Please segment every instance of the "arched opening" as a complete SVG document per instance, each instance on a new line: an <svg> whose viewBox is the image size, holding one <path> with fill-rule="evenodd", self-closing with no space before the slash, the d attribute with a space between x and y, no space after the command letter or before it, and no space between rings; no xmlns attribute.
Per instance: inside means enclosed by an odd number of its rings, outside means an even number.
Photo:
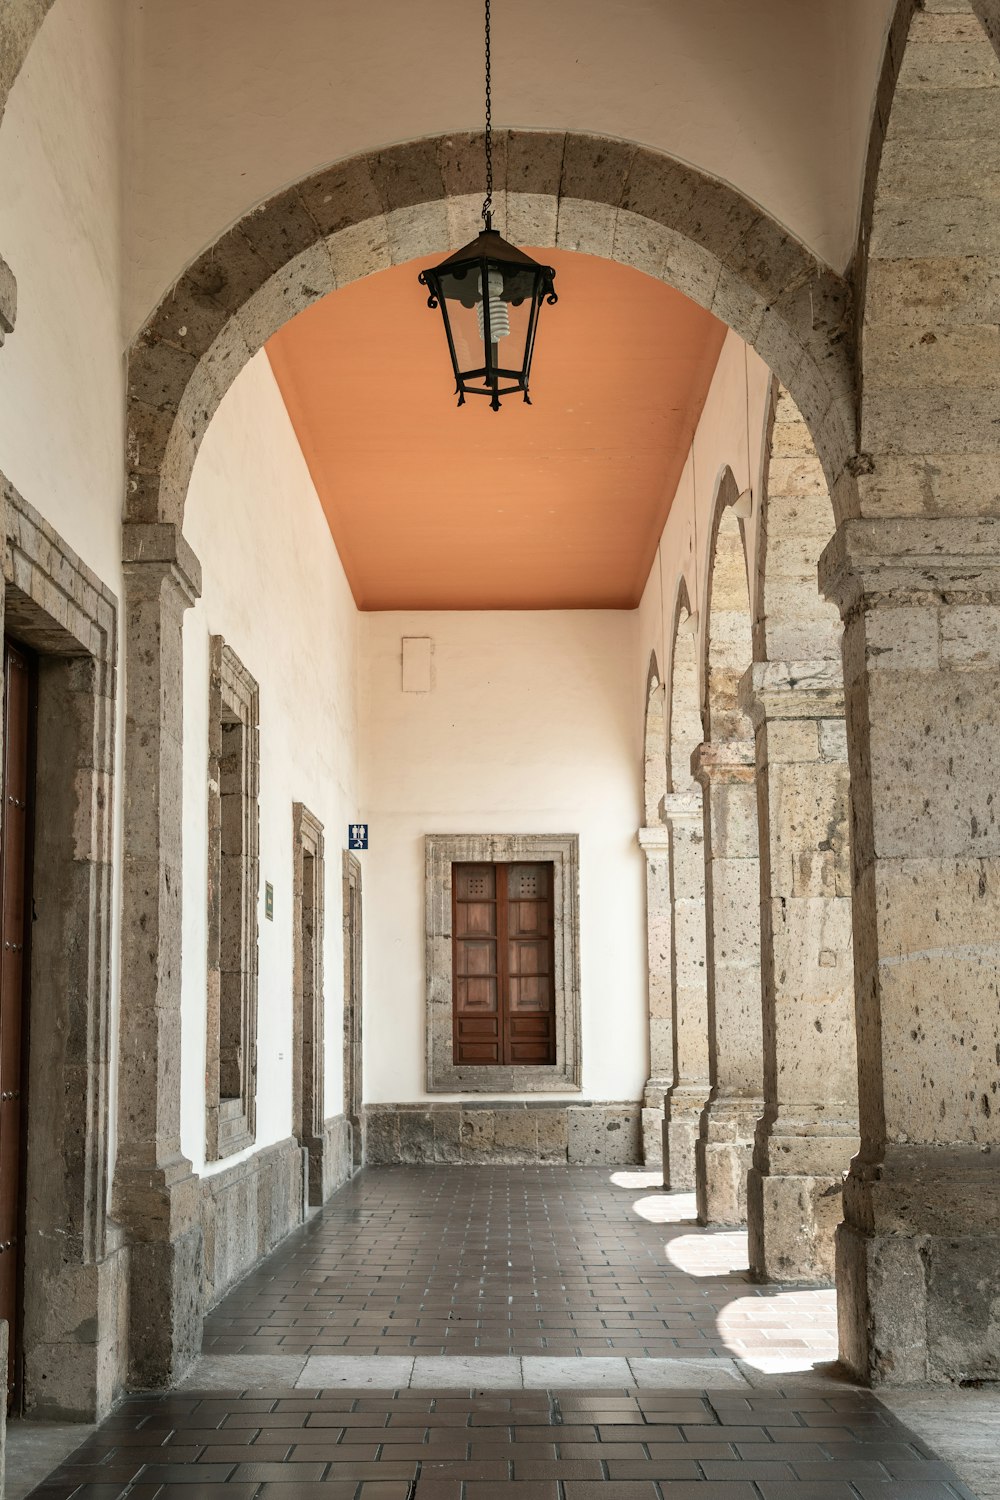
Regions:
<svg viewBox="0 0 1000 1500"><path fill-rule="evenodd" d="M419 141L326 169L248 215L189 268L150 318L131 351L129 365L129 475L123 543L129 621L127 682L139 682L151 639L176 657L183 609L198 592L198 571L180 531L193 462L213 414L240 370L282 324L330 291L381 268L445 249L454 227L442 162L454 163L455 140ZM796 390L815 427L830 477L842 480L851 442L844 395L852 380L839 335L848 306L842 283L731 189L646 148L580 136L510 133L506 139L506 232L514 238L602 255L668 282L741 332ZM159 867L175 882L181 801L170 747L179 739L176 703L161 695L150 715L128 712L125 758L129 797L147 803L144 816ZM179 1277L157 1277L158 1292L133 1305L133 1336L166 1377L189 1358L198 1323L178 1320ZM148 888L125 886L123 981L137 996L138 1010L155 1002L139 953L128 939L150 921ZM165 1203L180 1195L183 1172L165 1163L185 1160L172 1133L157 1130L150 1145ZM162 1219L169 1241L196 1256L200 1232L195 1217L166 1212ZM539 160L559 159L555 178L526 184L519 167L537 147ZM744 239L734 239L714 208L721 197L752 225ZM123 1063L138 1045L148 1066L167 1067L166 1055L149 1058L145 1034L123 1027ZM735 707L736 667L716 706L716 728ZM559 209L563 197L600 206L590 221ZM798 264L796 285L809 289L808 305L786 291L789 256ZM176 1006L180 997L161 981L154 998L162 1014ZM127 1204L130 1163L119 1158L120 1200ZM155 782L134 773L153 759L162 768ZM616 182L606 168L610 155L623 173ZM717 648L725 629L724 608L716 627ZM774 259L761 254L762 243L774 244ZM849 506L849 482L838 491ZM147 1252L163 1264L156 1244ZM557 141L559 153L540 152Z"/></svg>
<svg viewBox="0 0 1000 1500"><path fill-rule="evenodd" d="M719 479L708 564L703 711L704 741L696 752L692 767L702 788L705 837L706 942L709 1055L711 1096L703 1116L697 1150L696 1188L699 1220L704 1223L741 1224L746 1218L746 1181L755 1129L762 1107L762 1070L759 948L760 895L754 752L751 727L739 701L739 684L752 659L752 631L744 528L733 507L739 496L733 472L727 468Z"/></svg>
<svg viewBox="0 0 1000 1500"><path fill-rule="evenodd" d="M643 774L644 818L638 837L645 856L647 964L647 1000L649 1023L649 1076L643 1092L642 1117L642 1153L645 1166L657 1166L662 1160L664 1099L673 1077L673 1028L671 982L671 930L664 808L667 782L667 756L665 718L665 690L655 652L651 653L647 671L645 696Z"/></svg>
<svg viewBox="0 0 1000 1500"><path fill-rule="evenodd" d="M817 591L815 569L835 525L825 478L806 427L788 391L773 383L757 522L758 577L754 664L741 682L741 699L751 716L755 730L761 878L761 969L764 1103L748 1183L748 1221L751 1271L756 1278L805 1282L833 1280L834 1236L842 1215L840 1182L857 1144L857 1088L851 914L848 771L839 618Z"/></svg>
<svg viewBox="0 0 1000 1500"><path fill-rule="evenodd" d="M669 831L669 858L674 1062L672 1086L667 1097L664 1130L664 1186L687 1190L695 1186L695 1148L702 1114L709 1095L708 1017L705 906L705 853L701 789L691 772L691 761L702 739L698 684L697 618L692 612L686 583L681 581L673 613L669 719L669 791L665 800L665 816Z"/></svg>
<svg viewBox="0 0 1000 1500"><path fill-rule="evenodd" d="M643 745L644 824L649 828L662 820L662 803L667 787L667 754L665 724L665 690L654 651L651 655L647 674Z"/></svg>

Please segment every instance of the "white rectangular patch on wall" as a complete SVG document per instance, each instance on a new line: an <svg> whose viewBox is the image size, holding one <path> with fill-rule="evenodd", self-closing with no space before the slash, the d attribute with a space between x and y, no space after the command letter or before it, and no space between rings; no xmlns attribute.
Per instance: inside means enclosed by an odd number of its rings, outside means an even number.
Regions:
<svg viewBox="0 0 1000 1500"><path fill-rule="evenodd" d="M429 637L403 638L402 639L402 691L413 693L427 693L431 691L431 663L432 641Z"/></svg>

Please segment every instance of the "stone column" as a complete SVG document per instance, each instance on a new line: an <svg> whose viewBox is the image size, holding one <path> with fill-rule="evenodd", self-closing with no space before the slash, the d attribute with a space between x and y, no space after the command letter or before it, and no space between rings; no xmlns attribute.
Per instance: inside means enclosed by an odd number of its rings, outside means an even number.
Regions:
<svg viewBox="0 0 1000 1500"><path fill-rule="evenodd" d="M844 670L851 772L854 920L861 1145L844 1186L845 1221L836 1238L841 1359L864 1381L899 1383L1000 1376L1000 810L1000 517L849 520L842 525L820 561L821 584L844 616Z"/></svg>
<svg viewBox="0 0 1000 1500"><path fill-rule="evenodd" d="M758 1124L748 1186L749 1267L757 1279L805 1282L833 1279L835 1233L842 1217L842 1178L857 1147L857 1085L848 822L850 783L848 770L842 669L839 660L755 663L740 684L740 701L755 727L761 882L761 979L763 1018L764 1113Z"/></svg>
<svg viewBox="0 0 1000 1500"><path fill-rule="evenodd" d="M709 1054L711 1098L702 1118L696 1153L696 1189L700 1223L741 1224L746 1217L746 1177L750 1164L756 1125L763 1109L760 970L760 893L754 751L750 741L734 740L700 745L692 757L692 772L702 788L706 862L706 940Z"/></svg>
<svg viewBox="0 0 1000 1500"><path fill-rule="evenodd" d="M705 851L701 789L666 795L662 811L669 830L670 884L672 944L671 961L675 1081L666 1098L663 1125L664 1187L691 1190L695 1185L695 1151L701 1119L710 1091L706 962Z"/></svg>
<svg viewBox="0 0 1000 1500"><path fill-rule="evenodd" d="M202 1324L203 1276L200 1184L180 1146L181 1037L182 625L184 611L200 593L200 565L174 525L127 522L123 529L125 599L126 716L124 758L125 783L119 1053L118 1140L113 1207L130 1240L130 1380L138 1387L161 1387L178 1380L199 1350Z"/></svg>
<svg viewBox="0 0 1000 1500"><path fill-rule="evenodd" d="M671 952L672 948L669 855L669 830L664 826L650 826L639 829L638 839L645 855L646 883L649 1061L650 1075L645 1087L641 1115L643 1160L647 1166L662 1163L664 1101L674 1077L674 1059L671 978Z"/></svg>

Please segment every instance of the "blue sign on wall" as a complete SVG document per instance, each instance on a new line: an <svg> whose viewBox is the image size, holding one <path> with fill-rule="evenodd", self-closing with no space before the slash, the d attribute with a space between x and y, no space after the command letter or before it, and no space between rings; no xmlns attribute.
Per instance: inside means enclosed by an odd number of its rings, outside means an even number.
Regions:
<svg viewBox="0 0 1000 1500"><path fill-rule="evenodd" d="M348 831L348 849L353 850L368 850L368 824L350 824Z"/></svg>

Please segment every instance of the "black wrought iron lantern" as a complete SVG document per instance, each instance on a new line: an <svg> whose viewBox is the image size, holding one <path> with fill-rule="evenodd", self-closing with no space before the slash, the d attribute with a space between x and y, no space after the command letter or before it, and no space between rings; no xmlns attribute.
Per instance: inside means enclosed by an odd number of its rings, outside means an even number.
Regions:
<svg viewBox="0 0 1000 1500"><path fill-rule="evenodd" d="M498 411L502 397L520 392L529 405L529 378L541 303L555 304L554 272L502 238L492 225L492 193L493 187L491 117L490 0L485 0L486 114L485 136L486 194L482 211L485 227L478 237L435 267L420 273L419 282L429 290L428 307L441 309L461 407L467 394L488 396L493 409Z"/></svg>

